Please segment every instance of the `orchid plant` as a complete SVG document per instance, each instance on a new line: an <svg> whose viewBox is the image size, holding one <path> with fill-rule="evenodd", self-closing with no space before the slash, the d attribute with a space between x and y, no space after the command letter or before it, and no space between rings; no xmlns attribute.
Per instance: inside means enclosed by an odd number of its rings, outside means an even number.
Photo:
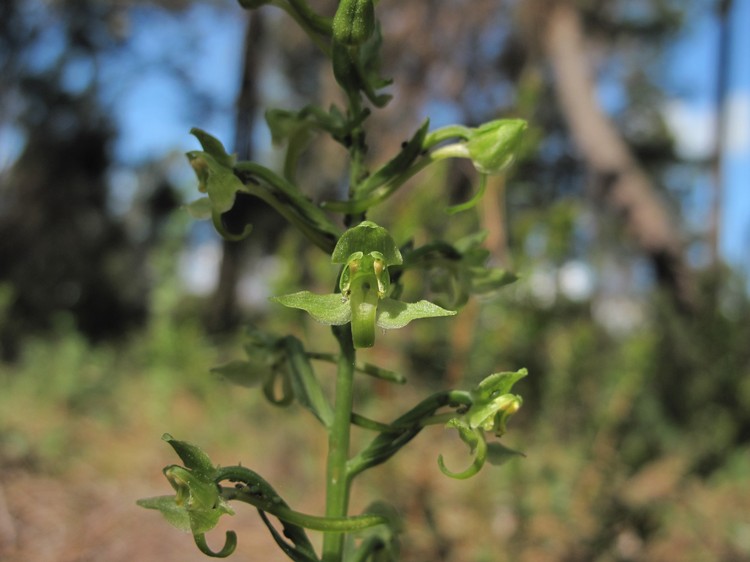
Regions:
<svg viewBox="0 0 750 562"><path fill-rule="evenodd" d="M203 196L188 206L194 217L210 219L219 233L229 240L241 240L253 232L244 211L260 199L273 208L340 269L335 292L321 295L305 290L272 298L276 304L303 311L322 324L330 326L340 352L334 354L311 351L294 335L276 336L256 329L249 334L245 349L247 357L213 369L233 384L259 388L276 407L297 403L311 412L328 434L325 512L318 516L293 510L264 478L245 466L219 467L198 446L163 435L182 461L163 470L175 493L139 501L140 506L159 510L172 525L192 532L197 547L209 557L227 557L236 549L237 534L228 531L224 546L216 552L207 545L205 534L216 526L221 516L233 514L233 501L253 505L281 550L295 562L384 562L397 560L400 525L397 514L383 502L376 502L358 516L349 513L350 492L355 477L389 459L427 426L439 425L456 430L473 457L466 469L452 472L439 455L436 467L449 477L463 479L475 475L487 462L498 464L519 453L487 439L505 434L507 421L523 404L511 388L527 371L491 373L470 391L446 390L433 393L391 423L368 418L354 411L355 373L363 373L399 384L406 382L403 376L357 360L357 349L375 346L377 328L398 330L414 320L454 316L471 295L490 293L516 280L512 273L485 265L490 254L482 247L483 232L452 242L436 241L417 247L410 241L399 245L386 228L366 219L369 210L383 202L429 165L447 158L469 158L479 174L479 190L468 202L445 209L449 214L469 210L481 201L487 175L503 173L515 158L526 123L517 119L495 120L475 128L456 125L430 131L426 121L386 163L370 171L365 159L365 122L374 107L383 107L391 97L380 90L390 83L378 74L381 35L372 0L341 0L333 18L318 14L303 0L239 0L249 10L267 3L284 9L331 60L334 77L345 93L347 107L332 106L328 111L311 105L295 111L271 110L265 114L274 141L287 146L283 170L278 173L258 163L237 161L216 138L197 128L192 131L203 149L187 153ZM316 203L303 194L296 173L297 160L314 134L327 134L346 148L349 156L349 189L347 199ZM439 269L445 273L432 289L443 294L447 309L426 300L407 302L400 300L406 269ZM316 375L315 361L334 362L337 366L335 390L328 396ZM350 431L355 424L372 432L373 438L353 455ZM317 553L306 532L323 532L322 552ZM271 518L278 519L282 529L279 533Z"/></svg>

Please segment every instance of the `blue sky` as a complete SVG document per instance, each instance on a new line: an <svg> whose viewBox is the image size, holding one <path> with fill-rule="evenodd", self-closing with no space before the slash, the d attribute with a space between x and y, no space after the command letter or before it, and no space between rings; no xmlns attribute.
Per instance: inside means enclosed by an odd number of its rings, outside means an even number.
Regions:
<svg viewBox="0 0 750 562"><path fill-rule="evenodd" d="M722 253L728 261L750 273L750 165L750 35L747 31L747 24L750 20L750 0L734 0L730 21L732 38L728 96L726 102L726 151L723 169L724 181L723 228L720 241ZM714 84L718 45L718 23L709 6L687 26L670 59L669 75L680 95L673 98L666 109L682 150L686 156L707 156L714 145L716 121Z"/></svg>

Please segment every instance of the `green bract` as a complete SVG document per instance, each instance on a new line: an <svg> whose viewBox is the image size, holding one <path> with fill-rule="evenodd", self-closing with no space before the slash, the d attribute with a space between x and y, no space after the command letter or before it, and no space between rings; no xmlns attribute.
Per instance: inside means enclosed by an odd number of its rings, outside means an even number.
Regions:
<svg viewBox="0 0 750 562"><path fill-rule="evenodd" d="M406 303L386 297L390 284L388 266L401 264L403 259L395 242L387 230L370 221L364 221L359 225L348 230L341 237L332 254L332 262L344 264L339 283L340 293L321 295L305 291L273 298L273 301L288 307L304 310L319 322L330 325L342 325L351 322L354 346L358 348L371 347L374 343L376 325L384 329L401 328L416 319L432 317L450 316L456 313L424 300L416 303Z"/></svg>

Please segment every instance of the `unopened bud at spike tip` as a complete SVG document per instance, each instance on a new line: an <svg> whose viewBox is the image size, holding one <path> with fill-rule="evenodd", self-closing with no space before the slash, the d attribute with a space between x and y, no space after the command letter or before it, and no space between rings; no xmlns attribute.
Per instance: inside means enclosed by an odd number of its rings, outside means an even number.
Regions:
<svg viewBox="0 0 750 562"><path fill-rule="evenodd" d="M526 121L519 119L505 119L488 122L475 129L467 142L467 150L474 166L480 173L489 174L498 174L505 170L513 161L520 144L523 134L527 127Z"/></svg>

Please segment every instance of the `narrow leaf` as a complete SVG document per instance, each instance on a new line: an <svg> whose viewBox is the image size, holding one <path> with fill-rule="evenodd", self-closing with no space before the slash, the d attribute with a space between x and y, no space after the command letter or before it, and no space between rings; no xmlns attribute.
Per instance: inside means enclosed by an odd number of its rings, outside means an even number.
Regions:
<svg viewBox="0 0 750 562"><path fill-rule="evenodd" d="M311 411L325 426L330 428L333 423L333 410L321 387L310 362L300 341L296 338L290 336L285 339L285 348L290 370L291 382L295 398L304 407Z"/></svg>

